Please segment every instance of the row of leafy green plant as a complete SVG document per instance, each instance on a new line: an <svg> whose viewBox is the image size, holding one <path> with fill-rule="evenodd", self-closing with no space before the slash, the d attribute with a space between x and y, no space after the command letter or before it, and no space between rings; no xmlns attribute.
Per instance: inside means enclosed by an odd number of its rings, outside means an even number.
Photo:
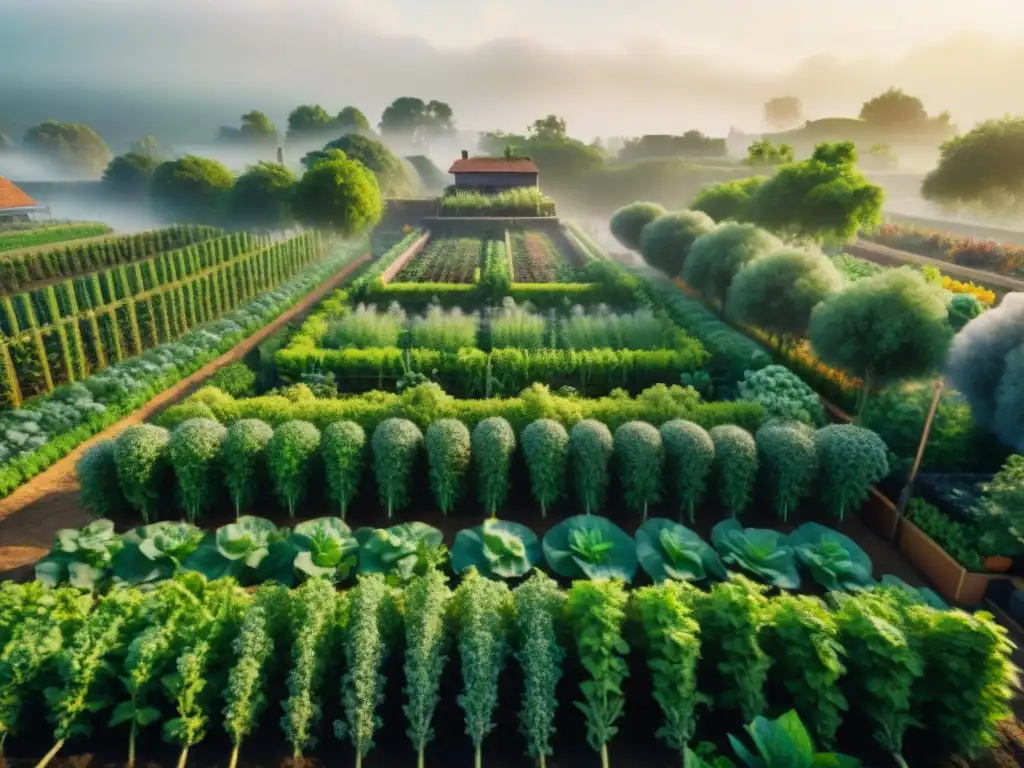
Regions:
<svg viewBox="0 0 1024 768"><path fill-rule="evenodd" d="M9 254L0 259L0 288L7 292L25 288L36 282L73 277L115 266L145 260L157 255L199 243L224 234L221 230L198 225L177 225L133 234L112 236L99 241L61 246L25 254ZM93 237L111 232L110 228L103 224L77 224L58 229L58 233L73 231L77 237ZM51 237L54 229L38 229L21 234L24 244L15 246L19 248L45 244L28 242L32 238L39 240L45 235ZM13 235L0 236L0 251L8 250L5 246Z"/></svg>
<svg viewBox="0 0 1024 768"><path fill-rule="evenodd" d="M80 444L231 348L285 311L310 291L366 250L362 242L336 248L328 258L313 263L296 276L213 321L191 331L176 341L160 345L137 356L112 365L78 382L61 386L52 395L35 400L26 407L0 412L0 494L4 496L64 456Z"/></svg>
<svg viewBox="0 0 1024 768"><path fill-rule="evenodd" d="M439 198L442 214L446 216L493 216L497 217L520 216L554 216L556 211L554 200L542 194L536 186L509 189L495 194L487 194L468 191L454 191Z"/></svg>
<svg viewBox="0 0 1024 768"><path fill-rule="evenodd" d="M247 515L207 533L191 522L158 521L116 535L112 521L99 519L81 529L59 530L52 550L35 565L36 579L51 587L63 585L92 589L150 584L190 571L211 579L230 576L246 587L272 581L291 587L309 578L325 578L341 584L358 574L383 573L389 581L402 582L427 568L449 567L457 576L472 568L491 580L516 580L541 567L566 580L615 578L631 584L640 569L654 584L670 580L705 584L728 580L728 568L776 588L798 591L805 583L802 572L826 590L854 591L875 586L871 560L851 538L818 523L805 523L788 536L769 529L744 528L732 518L718 523L711 532L712 546L686 526L661 517L645 521L632 537L609 519L591 514L569 517L548 530L542 540L525 525L493 518L458 532L449 552L438 529L421 522L402 523L385 529L360 528L353 532L342 518L326 517L304 521L291 528L280 528L268 519ZM945 605L929 591L926 599L934 605Z"/></svg>
<svg viewBox="0 0 1024 768"><path fill-rule="evenodd" d="M394 282L413 282L467 284L478 282L480 276L481 258L485 251L485 240L478 238L462 237L433 239L395 276Z"/></svg>
<svg viewBox="0 0 1024 768"><path fill-rule="evenodd" d="M191 418L170 429L150 424L128 426L116 439L92 445L77 465L84 501L102 516L131 508L147 522L155 520L174 493L190 522L211 512L226 493L239 515L270 490L293 518L321 479L343 517L356 498L365 472L372 469L380 502L390 518L412 502L424 468L436 504L446 515L473 490L484 513L494 516L507 504L513 461L521 459L529 474L532 496L544 514L571 499L587 514L605 510L614 479L626 508L647 518L649 509L660 504L693 520L698 507L713 498L716 505L735 518L750 509L757 485L782 520L812 499L840 519L867 499L870 486L889 473L885 446L873 432L851 425L833 425L816 430L796 422L768 422L753 434L733 424L706 429L690 421L671 420L658 427L637 420L611 430L599 420L580 420L569 430L553 419L536 420L517 432L505 418L494 416L480 420L472 429L456 419L440 419L423 431L409 419L386 418L369 434L355 421L337 421L321 430L308 421L288 421L274 428L258 419L243 419L226 426L207 418Z"/></svg>
<svg viewBox="0 0 1024 768"><path fill-rule="evenodd" d="M112 229L107 224L96 222L82 222L78 223L55 224L50 226L21 230L0 230L0 253L27 248L32 248L84 238L91 238L111 233ZM0 286L8 290L21 287L18 278L30 275L31 263L16 267L12 264L10 269L5 263L0 272ZM15 279L13 285L9 284L9 279L12 275ZM15 256L9 259L13 262L20 260Z"/></svg>
<svg viewBox="0 0 1024 768"><path fill-rule="evenodd" d="M16 407L33 395L50 393L63 382L77 382L113 363L121 362L157 345L178 339L199 325L215 319L280 284L326 254L318 233L308 232L277 242L256 241L245 235L213 239L140 262L46 286L39 290L0 298L0 315L5 333L0 339L0 400Z"/></svg>
<svg viewBox="0 0 1024 768"><path fill-rule="evenodd" d="M1014 675L1006 633L986 613L934 610L899 588L876 588L854 594L832 593L826 599L766 592L739 575L706 591L675 581L628 592L619 580L578 581L565 591L539 572L514 589L469 569L454 590L439 571L429 567L400 583L375 572L360 576L354 588L338 593L326 579L311 578L295 591L269 584L250 594L231 579L208 581L192 573L147 589L121 588L102 595L5 582L0 588L0 678L5 680L0 716L5 741L15 743L30 711L43 712L53 729L53 746L37 764L44 768L66 747L89 738L102 722L109 738L122 738L129 767L158 737L182 750L179 763L216 728L230 737L232 767L255 734L276 723L294 757L309 755L328 731L324 712L337 711L333 735L352 750L357 768L363 765L381 732L387 677L401 674L403 723L418 765L425 766L428 744L449 737L445 680L453 682L477 767L485 764L487 736L496 728L500 686L514 663L517 675L518 721L526 755L543 767L554 753L555 717L572 700L586 729L587 742L609 768L616 735L636 701L624 688L634 659L661 714L649 729L689 765L720 765L696 742L704 713L755 724L751 731L761 762L737 739L731 745L747 766L858 765L849 758L813 757L810 738L828 750L835 747L850 713L869 726L876 745L902 766L904 737L919 731L936 754L978 755L997 741L997 727L1010 713ZM790 714L770 746L762 741L770 732L758 716L794 710L807 726L805 731Z"/></svg>
<svg viewBox="0 0 1024 768"><path fill-rule="evenodd" d="M576 271L547 235L543 233L526 231L515 231L510 233L514 279L515 282L536 283L555 283L572 282L576 280Z"/></svg>

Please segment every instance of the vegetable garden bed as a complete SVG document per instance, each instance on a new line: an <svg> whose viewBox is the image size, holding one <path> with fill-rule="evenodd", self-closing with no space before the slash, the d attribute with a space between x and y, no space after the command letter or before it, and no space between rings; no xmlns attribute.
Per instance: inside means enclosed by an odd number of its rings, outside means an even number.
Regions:
<svg viewBox="0 0 1024 768"><path fill-rule="evenodd" d="M394 277L395 282L468 284L478 282L488 241L477 238L461 238L442 238L432 239L424 249Z"/></svg>
<svg viewBox="0 0 1024 768"><path fill-rule="evenodd" d="M546 235L533 232L512 232L511 238L514 278L515 282L535 283L572 282L575 278L575 271L565 256L561 254Z"/></svg>

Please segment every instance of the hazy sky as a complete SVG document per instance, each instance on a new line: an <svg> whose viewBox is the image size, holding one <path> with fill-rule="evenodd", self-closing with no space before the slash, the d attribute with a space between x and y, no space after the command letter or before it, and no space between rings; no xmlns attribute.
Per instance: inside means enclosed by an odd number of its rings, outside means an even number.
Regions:
<svg viewBox="0 0 1024 768"><path fill-rule="evenodd" d="M246 108L262 108L281 124L290 106L316 100L332 111L353 103L376 121L383 106L400 94L448 100L463 128L522 130L532 118L552 111L566 116L571 132L583 136L683 131L692 127L723 134L731 124L760 130L762 101L774 95L793 94L803 99L808 117L856 114L862 101L893 84L922 97L930 113L950 109L955 122L966 128L978 119L1024 109L1024 0L0 0L0 130L23 130L24 123L49 117L74 120L80 103L100 94L126 108L139 102L139 89L205 110L194 130L208 133ZM159 136L158 107L137 108Z"/></svg>

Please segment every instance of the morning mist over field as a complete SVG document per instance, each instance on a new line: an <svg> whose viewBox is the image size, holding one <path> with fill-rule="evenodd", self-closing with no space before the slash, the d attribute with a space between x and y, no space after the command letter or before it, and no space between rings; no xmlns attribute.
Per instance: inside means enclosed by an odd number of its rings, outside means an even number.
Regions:
<svg viewBox="0 0 1024 768"><path fill-rule="evenodd" d="M693 128L723 136L733 125L752 132L763 129L763 101L790 92L802 98L806 117L855 116L864 100L893 85L919 96L933 115L946 110L963 130L983 118L1024 110L1024 5L997 0L885 3L880 0L828 2L724 0L714 4L657 0L582 2L355 0L0 0L0 66L7 75L0 86L0 131L18 140L26 128L48 117L93 125L116 152L144 133L174 145L208 142L219 124L232 124L243 111L258 108L282 125L289 110L299 103L356 104L373 118L397 95L422 94L451 103L461 129L520 131L539 114L558 111L577 137L680 132Z"/></svg>

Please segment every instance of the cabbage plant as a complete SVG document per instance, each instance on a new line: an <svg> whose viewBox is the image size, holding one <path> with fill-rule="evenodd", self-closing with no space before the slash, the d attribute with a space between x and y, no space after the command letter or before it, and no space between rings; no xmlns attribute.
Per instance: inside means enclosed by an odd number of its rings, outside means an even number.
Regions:
<svg viewBox="0 0 1024 768"><path fill-rule="evenodd" d="M36 579L51 588L66 582L72 586L84 589L93 589L106 577L114 557L124 544L115 532L113 522L101 519L92 522L80 529L62 529L57 532L55 545L48 555L41 559L35 566Z"/></svg>
<svg viewBox="0 0 1024 768"><path fill-rule="evenodd" d="M542 559L542 548L538 538L527 526L517 523L492 519L484 520L482 525L462 530L457 533L450 555L452 568L455 573L459 574L471 567L475 567L480 574L491 579L508 579L526 576Z"/></svg>
<svg viewBox="0 0 1024 768"><path fill-rule="evenodd" d="M443 542L443 533L436 528L420 522L402 523L386 529L360 528L354 532L359 545L359 574L382 573L391 585L405 584L414 577L443 566L448 559L448 551Z"/></svg>
<svg viewBox="0 0 1024 768"><path fill-rule="evenodd" d="M727 519L717 524L711 531L712 543L726 565L733 565L771 585L786 589L798 589L801 582L796 566L793 550L789 545L785 535L777 531L766 529L744 528L736 519Z"/></svg>
<svg viewBox="0 0 1024 768"><path fill-rule="evenodd" d="M678 581L703 581L709 579L725 580L728 574L715 550L691 529L670 520L657 518L646 521L636 532L636 547L639 564L655 583L671 580Z"/></svg>
<svg viewBox="0 0 1024 768"><path fill-rule="evenodd" d="M112 563L112 572L116 582L131 585L135 585L163 580L172 576L182 564L200 545L204 536L202 530L188 522L161 521L127 531L121 538L124 545L114 557Z"/></svg>
<svg viewBox="0 0 1024 768"><path fill-rule="evenodd" d="M828 590L853 590L874 585L871 559L853 540L839 532L816 523L804 523L790 535L788 541L801 565L808 570L816 581Z"/></svg>
<svg viewBox="0 0 1024 768"><path fill-rule="evenodd" d="M557 575L571 579L620 579L626 582L632 581L638 566L635 540L607 518L589 515L580 515L566 519L549 530L542 542L543 551L549 566Z"/></svg>

